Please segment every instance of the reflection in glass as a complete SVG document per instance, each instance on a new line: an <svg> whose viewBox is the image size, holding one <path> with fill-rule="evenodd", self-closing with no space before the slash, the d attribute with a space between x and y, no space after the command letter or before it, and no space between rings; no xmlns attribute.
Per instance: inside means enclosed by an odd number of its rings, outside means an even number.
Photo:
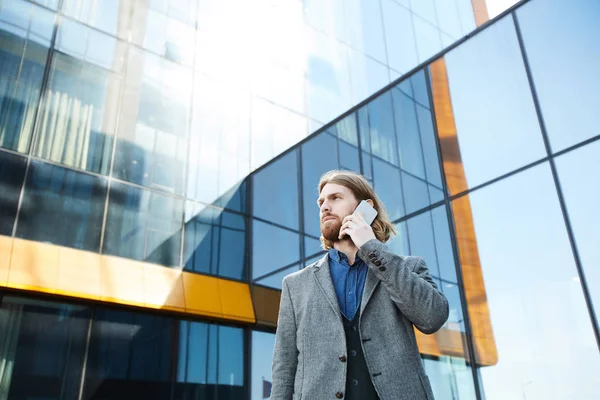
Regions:
<svg viewBox="0 0 600 400"><path fill-rule="evenodd" d="M181 193L183 189L183 180L188 148L188 138L191 95L191 71L186 68L131 47L129 53L123 98L120 114L119 131L113 173L118 178L142 185L154 187L170 192Z"/></svg>
<svg viewBox="0 0 600 400"><path fill-rule="evenodd" d="M350 73L352 89L352 98L353 104L357 104L371 95L381 89L389 83L389 76L387 67L379 62L356 50L348 48L349 56Z"/></svg>
<svg viewBox="0 0 600 400"><path fill-rule="evenodd" d="M444 399L474 400L477 398L474 389L473 377L470 365L466 363L464 358L445 356L439 357L423 357L423 365L431 383L435 398ZM486 393L486 398L491 398L493 394Z"/></svg>
<svg viewBox="0 0 600 400"><path fill-rule="evenodd" d="M299 270L298 264L293 266L285 269L281 271L262 279L255 281L255 283L269 287L281 290L283 278L288 275Z"/></svg>
<svg viewBox="0 0 600 400"><path fill-rule="evenodd" d="M209 204L213 203L239 184L250 172L250 94L239 90L228 84L210 78L200 73L195 73L194 80L192 124L189 144L190 150L187 184L187 197Z"/></svg>
<svg viewBox="0 0 600 400"><path fill-rule="evenodd" d="M0 357L4 362L4 366L0 372L4 399L10 400L33 399L77 399L86 349L86 342L91 308L84 306L77 306L4 296L0 308L0 337L4 338L0 351Z"/></svg>
<svg viewBox="0 0 600 400"><path fill-rule="evenodd" d="M0 235L12 236L13 226L17 212L19 198L25 175L26 163L26 159L22 157L5 152L0 152L0 193L2 194L0 197Z"/></svg>
<svg viewBox="0 0 600 400"><path fill-rule="evenodd" d="M438 21L437 22L436 8L434 0L411 0L410 3L412 11L420 17L428 21L430 24L437 25ZM453 2L452 0L449 2Z"/></svg>
<svg viewBox="0 0 600 400"><path fill-rule="evenodd" d="M78 168L108 175L109 171L113 145L113 138L116 127L116 115L121 82L118 76L108 71L67 55L54 53L48 85L41 110L36 149L35 152L37 156Z"/></svg>
<svg viewBox="0 0 600 400"><path fill-rule="evenodd" d="M330 170L339 168L338 157L337 139L327 131L325 131L315 136L301 146L302 162L302 181L304 216L304 231L316 237L320 237L320 216L317 201L319 195L318 190L319 181L322 175Z"/></svg>
<svg viewBox="0 0 600 400"><path fill-rule="evenodd" d="M436 250L438 261L439 271L440 269L439 277L448 282L457 283L454 253L450 235L450 229L448 223L448 218L446 208L445 206L435 207L431 212Z"/></svg>
<svg viewBox="0 0 600 400"><path fill-rule="evenodd" d="M400 173L399 169L385 162L373 157L373 170L374 188L379 197L384 204L388 212L390 219L394 220L405 215L405 209L402 191Z"/></svg>
<svg viewBox="0 0 600 400"><path fill-rule="evenodd" d="M390 67L401 73L407 72L418 64L418 59L411 13L408 9L401 6L394 0L382 0L382 4L387 52Z"/></svg>
<svg viewBox="0 0 600 400"><path fill-rule="evenodd" d="M462 164L469 188L478 185L546 156L542 138L512 20L510 16L495 23L470 40L453 50L445 56L448 72L448 78ZM450 154L444 154L445 158L450 159Z"/></svg>
<svg viewBox="0 0 600 400"><path fill-rule="evenodd" d="M243 216L225 211L219 208L188 202L186 207L183 262L185 270L232 278L241 280L245 278L245 264L246 222Z"/></svg>
<svg viewBox="0 0 600 400"><path fill-rule="evenodd" d="M253 280L278 269L296 262L300 260L300 238L298 233L286 230L254 219L252 227L252 278Z"/></svg>
<svg viewBox="0 0 600 400"><path fill-rule="evenodd" d="M546 163L471 193L472 215L458 214L455 218L472 218L476 234L476 242L470 241L471 249L475 244L481 261L481 272L463 266L465 286L472 279L472 273L482 273L485 280L485 290L497 353L497 363L479 368L484 393L500 398L522 398L525 391L527 398L554 399L597 398L600 376L596 373L600 368L600 357L582 292L550 169ZM466 287L472 326L476 327L473 322L479 320L477 299L468 297L470 288ZM459 205L464 199L455 200L454 210L463 209ZM460 246L461 253L470 249ZM478 334L474 330L476 346ZM507 249L511 259L507 261Z"/></svg>
<svg viewBox="0 0 600 400"><path fill-rule="evenodd" d="M409 241L408 233L407 229L406 222L396 223L395 225L398 232L396 236L392 237L387 243L388 248L394 253L398 255L406 255L410 254Z"/></svg>
<svg viewBox="0 0 600 400"><path fill-rule="evenodd" d="M299 221L298 186L297 157L298 159L297 151L292 151L254 174L252 178L253 206L253 216L260 218L291 228L298 229Z"/></svg>
<svg viewBox="0 0 600 400"><path fill-rule="evenodd" d="M397 147L395 139L395 132L393 111L391 94L387 92L368 103L366 107L368 120L369 131L369 135L371 142L371 153L392 164L398 165L397 156ZM363 128L365 123L361 121L359 126ZM366 117L362 112L360 118Z"/></svg>
<svg viewBox="0 0 600 400"><path fill-rule="evenodd" d="M173 350L177 349L177 322L171 319L154 315L110 310L98 308L94 313L87 362L83 394L84 399L103 399L108 398L118 400L137 398L156 400L170 398L172 383L172 371L177 358L172 356Z"/></svg>
<svg viewBox="0 0 600 400"><path fill-rule="evenodd" d="M261 400L269 398L272 379L272 355L275 342L275 335L270 333L254 331L252 333L252 348L251 352L253 356L251 368L252 373L251 380L251 400Z"/></svg>
<svg viewBox="0 0 600 400"><path fill-rule="evenodd" d="M426 263L430 273L434 277L439 278L438 257L436 250L436 245L430 211L418 215L406 221L408 231L410 247L410 255L423 257Z"/></svg>
<svg viewBox="0 0 600 400"><path fill-rule="evenodd" d="M400 164L402 169L424 179L426 178L422 146L421 141L414 100L410 98L398 89L392 89L391 93L393 97L395 118L397 137L400 159ZM410 79L403 81L410 84Z"/></svg>
<svg viewBox="0 0 600 400"><path fill-rule="evenodd" d="M433 124L431 111L417 103L416 108L424 156L427 179L429 183L440 189L443 188L440 169L440 164L436 142L435 134Z"/></svg>
<svg viewBox="0 0 600 400"><path fill-rule="evenodd" d="M382 21L380 2L368 0L346 0L344 5L346 9L347 25L351 29L348 29L348 42L353 48L357 49L376 60L380 62L386 62L386 54Z"/></svg>
<svg viewBox="0 0 600 400"><path fill-rule="evenodd" d="M43 76L55 18L54 14L28 2L17 0L0 3L0 146L24 153L28 152Z"/></svg>
<svg viewBox="0 0 600 400"><path fill-rule="evenodd" d="M308 237L310 236L305 236L304 239L304 253L305 257L309 257L315 254L324 252L320 240L316 238Z"/></svg>
<svg viewBox="0 0 600 400"><path fill-rule="evenodd" d="M112 182L110 193L103 252L109 254L158 264L166 266L178 266L180 257L183 208L183 200L159 193L117 182Z"/></svg>
<svg viewBox="0 0 600 400"><path fill-rule="evenodd" d="M115 36L126 39L127 29L124 28L129 26L130 21L128 19L130 14L131 0L113 0L93 1L63 0L61 7L62 13L79 21Z"/></svg>
<svg viewBox="0 0 600 400"><path fill-rule="evenodd" d="M16 235L22 238L51 243L94 252L99 251L102 224L106 199L107 183L105 179L60 167L33 160L30 165L25 185L22 204L19 216Z"/></svg>
<svg viewBox="0 0 600 400"><path fill-rule="evenodd" d="M556 163L561 186L564 194L568 214L571 223L584 273L596 314L596 318L600 319L600 263L600 249L597 244L600 236L600 208L598 204L598 199L600 195L600 183L596 178L586 179L591 172L600 170L600 160L598 156L600 149L600 142L595 142L582 148L558 157Z"/></svg>
<svg viewBox="0 0 600 400"><path fill-rule="evenodd" d="M600 69L600 45L597 39L600 35L600 28L597 22L600 17L600 3L592 1L580 0L571 1L567 3L556 0L539 1L535 0L518 9L517 14L529 63L548 134L553 151L558 151L599 134L600 116L598 112L600 108L600 79L597 74Z"/></svg>
<svg viewBox="0 0 600 400"><path fill-rule="evenodd" d="M414 15L413 20L417 44L417 48L420 62L423 62L442 50L441 38L439 29L430 23Z"/></svg>
<svg viewBox="0 0 600 400"><path fill-rule="evenodd" d="M437 17L441 31L445 32L453 37L457 39L463 36L460 17L455 0L435 0L435 5L437 12Z"/></svg>
<svg viewBox="0 0 600 400"><path fill-rule="evenodd" d="M406 214L410 214L428 206L430 203L428 191L428 186L426 182L418 178L403 172L402 173L402 184L406 209Z"/></svg>

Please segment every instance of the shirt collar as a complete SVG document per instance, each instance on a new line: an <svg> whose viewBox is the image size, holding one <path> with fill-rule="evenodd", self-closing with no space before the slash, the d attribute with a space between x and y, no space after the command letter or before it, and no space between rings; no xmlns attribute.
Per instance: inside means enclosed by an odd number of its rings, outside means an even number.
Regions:
<svg viewBox="0 0 600 400"><path fill-rule="evenodd" d="M339 263L344 263L349 266L349 261L347 257L344 253L337 250L332 247L333 248L330 248L328 253L330 258L336 262ZM357 254L356 256L355 263L356 264L360 261L362 261Z"/></svg>

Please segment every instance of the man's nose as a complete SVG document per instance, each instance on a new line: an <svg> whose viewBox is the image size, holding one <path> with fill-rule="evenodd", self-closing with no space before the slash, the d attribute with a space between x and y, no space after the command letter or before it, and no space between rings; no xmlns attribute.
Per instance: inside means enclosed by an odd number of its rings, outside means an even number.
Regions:
<svg viewBox="0 0 600 400"><path fill-rule="evenodd" d="M322 214L326 212L331 211L331 209L329 204L326 200L325 202L323 202L321 206L320 211Z"/></svg>

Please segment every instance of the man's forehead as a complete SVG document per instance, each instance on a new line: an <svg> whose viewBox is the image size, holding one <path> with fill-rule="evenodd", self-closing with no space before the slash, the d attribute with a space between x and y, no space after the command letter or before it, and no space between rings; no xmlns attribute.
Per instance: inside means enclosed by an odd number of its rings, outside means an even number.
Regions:
<svg viewBox="0 0 600 400"><path fill-rule="evenodd" d="M349 189L342 185L330 183L327 183L322 189L319 197L321 198L335 194L346 194L351 193Z"/></svg>

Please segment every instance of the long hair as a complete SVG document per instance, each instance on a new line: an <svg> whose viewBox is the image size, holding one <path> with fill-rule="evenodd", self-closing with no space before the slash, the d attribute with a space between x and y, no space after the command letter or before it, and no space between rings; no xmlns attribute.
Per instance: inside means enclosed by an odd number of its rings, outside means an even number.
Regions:
<svg viewBox="0 0 600 400"><path fill-rule="evenodd" d="M319 181L318 192L320 194L324 186L329 183L341 185L351 190L358 201L372 199L375 209L378 213L376 218L372 224L373 231L378 241L385 243L390 239L391 235L398 233L395 227L390 221L385 207L368 181L361 175L352 171L340 170L331 170L323 175ZM321 236L320 239L323 249L328 250L333 246L333 243Z"/></svg>

